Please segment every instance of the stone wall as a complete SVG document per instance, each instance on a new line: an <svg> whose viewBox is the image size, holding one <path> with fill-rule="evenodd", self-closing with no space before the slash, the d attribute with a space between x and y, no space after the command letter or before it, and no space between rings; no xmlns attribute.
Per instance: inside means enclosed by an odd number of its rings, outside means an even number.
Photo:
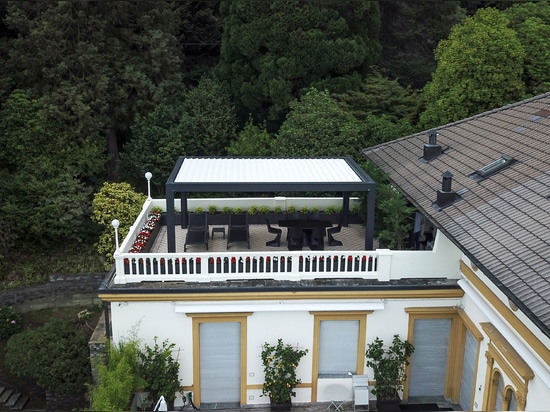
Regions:
<svg viewBox="0 0 550 412"><path fill-rule="evenodd" d="M56 274L50 275L48 283L4 290L0 294L0 306L12 306L22 312L26 312L46 308L50 308L82 305L87 306L100 305L101 301L98 297L98 290L101 283L104 279L107 273L84 273L82 274Z"/></svg>

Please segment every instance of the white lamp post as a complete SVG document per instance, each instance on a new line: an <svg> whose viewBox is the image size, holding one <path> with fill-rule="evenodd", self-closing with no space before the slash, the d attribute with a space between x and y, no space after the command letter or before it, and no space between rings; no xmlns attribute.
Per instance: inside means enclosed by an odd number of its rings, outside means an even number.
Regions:
<svg viewBox="0 0 550 412"><path fill-rule="evenodd" d="M146 172L145 175L146 180L147 178L148 186L148 200L151 200L152 198L151 196L150 181L152 177L152 173L150 172Z"/></svg>
<svg viewBox="0 0 550 412"><path fill-rule="evenodd" d="M115 219L113 220L112 221L112 225L115 231L115 237L116 251L118 251L119 247L118 233L118 229L120 224L119 220Z"/></svg>

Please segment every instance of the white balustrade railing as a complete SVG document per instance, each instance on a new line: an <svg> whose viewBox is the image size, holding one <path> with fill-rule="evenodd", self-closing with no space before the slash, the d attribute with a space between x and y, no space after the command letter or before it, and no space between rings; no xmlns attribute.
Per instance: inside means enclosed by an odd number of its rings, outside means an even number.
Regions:
<svg viewBox="0 0 550 412"><path fill-rule="evenodd" d="M325 251L296 251L264 252L248 251L250 252L196 253L126 253L116 256L116 273L115 283L123 283L153 281L173 281L204 282L223 281L241 279L253 279L300 280L320 278L355 278L388 280L389 272L380 269L380 265L383 264L385 255L374 251L347 251L343 252Z"/></svg>

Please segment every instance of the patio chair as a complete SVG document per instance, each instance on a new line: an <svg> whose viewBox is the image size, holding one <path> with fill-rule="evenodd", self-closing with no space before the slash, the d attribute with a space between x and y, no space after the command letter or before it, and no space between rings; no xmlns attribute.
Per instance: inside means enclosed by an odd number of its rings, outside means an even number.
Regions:
<svg viewBox="0 0 550 412"><path fill-rule="evenodd" d="M288 230L287 236L288 242L288 249L291 250L302 250L303 246L303 239L304 233L302 229L297 227L290 227Z"/></svg>
<svg viewBox="0 0 550 412"><path fill-rule="evenodd" d="M227 250L230 243L247 243L248 248L250 249L249 233L248 214L244 213L244 214L229 214L229 220L227 238Z"/></svg>
<svg viewBox="0 0 550 412"><path fill-rule="evenodd" d="M189 216L189 222L188 229L185 240L184 249L185 253L188 245L199 244L204 244L208 252L208 240L209 236L208 232L207 215L206 213L190 213Z"/></svg>
<svg viewBox="0 0 550 412"><path fill-rule="evenodd" d="M271 226L268 219L266 219L267 226L268 230L269 233L276 234L276 238L267 242L266 241L266 246L273 246L280 247L280 242L282 233L282 229L278 228L275 228Z"/></svg>
<svg viewBox="0 0 550 412"><path fill-rule="evenodd" d="M324 238L326 234L326 232L325 228L317 227L312 229L311 238L309 243L311 251L312 250L324 250Z"/></svg>
<svg viewBox="0 0 550 412"><path fill-rule="evenodd" d="M334 239L333 234L342 232L341 231L342 225L342 216L340 216L338 225L335 227L331 227L327 229L328 238L328 242L330 246L343 246L343 244L340 240Z"/></svg>

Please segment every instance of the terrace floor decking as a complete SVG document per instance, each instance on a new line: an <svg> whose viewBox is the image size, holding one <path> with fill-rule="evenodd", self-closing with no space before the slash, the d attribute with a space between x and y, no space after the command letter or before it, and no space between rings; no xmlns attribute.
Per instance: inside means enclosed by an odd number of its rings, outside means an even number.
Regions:
<svg viewBox="0 0 550 412"><path fill-rule="evenodd" d="M216 227L224 227L223 225L209 225L208 251L217 253L224 252L244 252L249 250L260 251L281 251L288 250L286 239L287 228L282 228L281 247L265 246L266 242L275 238L274 234L267 232L267 225L250 225L250 249L243 243L231 243L227 249L227 239L224 239L222 233L216 232L212 238L212 229ZM340 233L334 234L334 238L341 240L344 246L329 246L327 237L325 235L325 250L333 250L337 251L350 250L365 250L365 226L358 224L351 224L347 227L343 227ZM166 226L162 226L160 230L155 242L151 248L151 252L156 253L166 253L168 250L168 245L166 233ZM183 246L187 229L183 229L178 225L176 228L176 253L183 253ZM206 251L203 245L187 245L187 252L194 252L194 253ZM378 243L375 239L374 244L375 250L378 246ZM225 225L225 235L227 236L227 225ZM304 246L304 251L310 249ZM277 228L277 225L271 225Z"/></svg>
<svg viewBox="0 0 550 412"><path fill-rule="evenodd" d="M266 225L257 224L249 225L250 235L250 250L245 243L231 243L227 250L227 238L224 239L222 233L216 232L212 238L212 228L223 227L223 225L209 225L209 239L208 244L209 252L220 253L226 252L257 251L283 251L288 250L286 239L287 228L282 228L281 243L280 247L266 246L266 242L275 238L276 235L269 233ZM365 240L365 226L358 224L351 224L347 227L343 227L340 233L334 234L334 237L342 242L344 246L328 246L328 237L325 237L325 250L343 251L364 250ZM150 251L153 253L167 253L167 237L166 226L162 226ZM184 246L187 229L182 229L181 226L176 226L176 253L183 253ZM187 250L188 253L206 252L204 245L188 245ZM378 246L378 243L375 239L374 244L375 250ZM225 235L227 236L227 224L225 227ZM304 247L304 251L310 250L308 247ZM278 228L277 224L272 226Z"/></svg>

